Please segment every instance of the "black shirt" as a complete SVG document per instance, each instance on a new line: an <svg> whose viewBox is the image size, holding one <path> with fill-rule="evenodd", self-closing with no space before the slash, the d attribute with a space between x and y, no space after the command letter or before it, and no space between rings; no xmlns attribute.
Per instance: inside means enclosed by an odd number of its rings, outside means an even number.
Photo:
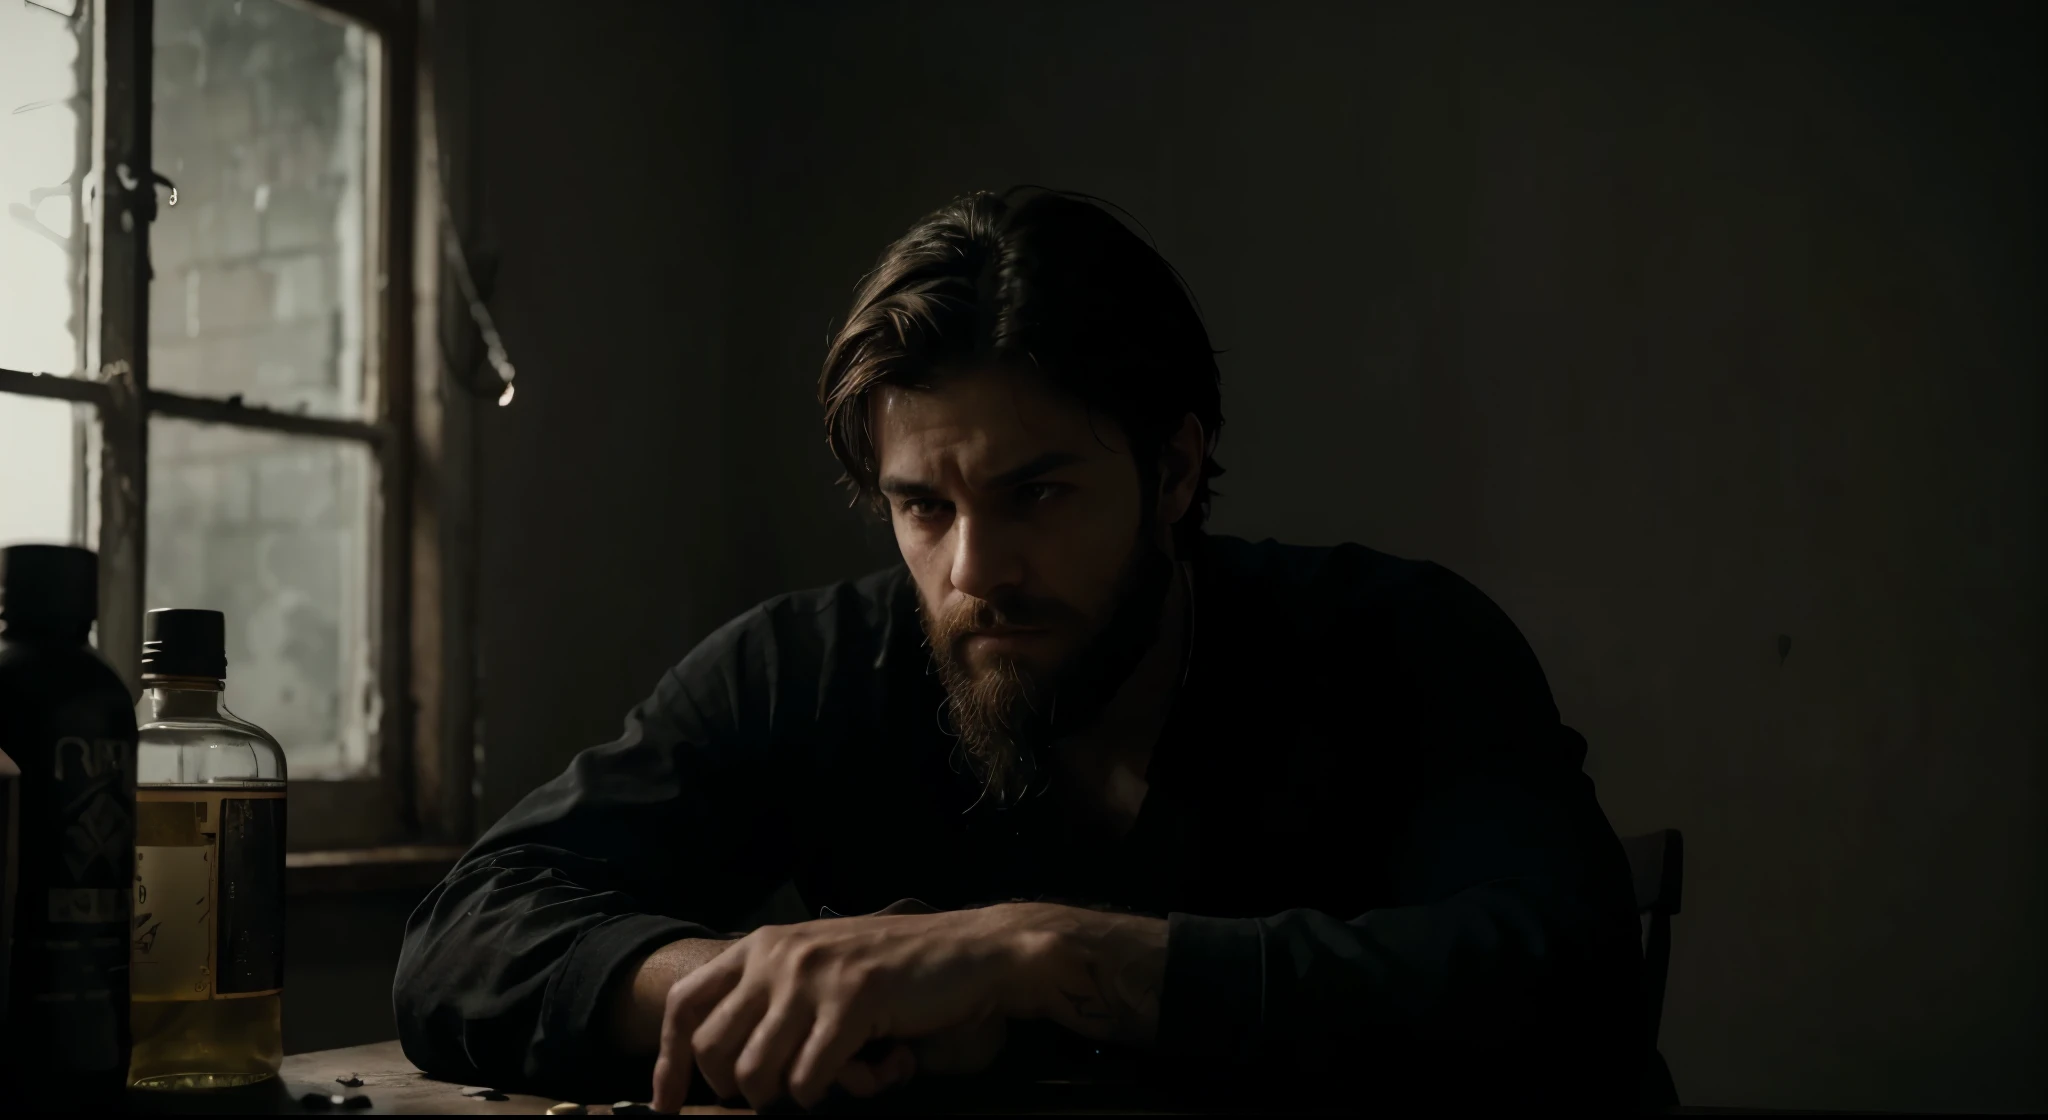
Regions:
<svg viewBox="0 0 2048 1120"><path fill-rule="evenodd" d="M1641 1063L1640 942L1626 860L1581 768L1586 745L1560 719L1535 656L1509 619L1478 590L1445 569L1349 545L1320 549L1210 536L1193 557L1192 652L1187 678L1152 757L1138 820L1119 841L1082 840L1044 801L974 809L979 785L959 769L938 717L944 694L923 647L912 584L903 568L767 601L715 632L665 675L614 742L587 750L490 829L411 917L394 990L405 1054L427 1073L469 1083L575 1087L644 1085L648 1063L623 1060L606 1039L601 1001L638 955L676 938L726 936L785 881L813 908L858 915L910 896L944 909L1017 898L1056 900L1154 914L1170 921L1156 1050L1215 1069L1337 1075L1370 1086L1473 1090L1486 1085L1509 1097L1627 1098Z"/></svg>

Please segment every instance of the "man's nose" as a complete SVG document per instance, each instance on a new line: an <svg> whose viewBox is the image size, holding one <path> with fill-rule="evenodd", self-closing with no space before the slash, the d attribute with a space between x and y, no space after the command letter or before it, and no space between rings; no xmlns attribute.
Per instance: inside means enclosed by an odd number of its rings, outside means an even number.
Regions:
<svg viewBox="0 0 2048 1120"><path fill-rule="evenodd" d="M955 520L951 580L954 590L985 601L995 600L1005 591L1021 584L1024 570L1021 542L1013 529L974 516L962 516Z"/></svg>

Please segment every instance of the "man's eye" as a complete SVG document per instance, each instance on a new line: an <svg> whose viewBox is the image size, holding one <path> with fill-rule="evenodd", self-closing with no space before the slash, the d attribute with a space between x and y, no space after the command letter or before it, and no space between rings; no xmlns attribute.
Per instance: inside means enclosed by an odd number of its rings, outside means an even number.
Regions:
<svg viewBox="0 0 2048 1120"><path fill-rule="evenodd" d="M906 515L919 520L928 520L944 515L944 503L930 498L915 498L902 501L901 508Z"/></svg>
<svg viewBox="0 0 2048 1120"><path fill-rule="evenodd" d="M1050 500L1064 491L1065 487L1057 483L1030 483L1020 489L1020 497L1025 504L1037 504Z"/></svg>

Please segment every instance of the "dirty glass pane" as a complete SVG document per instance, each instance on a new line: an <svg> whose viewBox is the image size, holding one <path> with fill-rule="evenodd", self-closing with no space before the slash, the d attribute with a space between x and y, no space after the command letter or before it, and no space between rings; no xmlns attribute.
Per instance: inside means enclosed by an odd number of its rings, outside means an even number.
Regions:
<svg viewBox="0 0 2048 1120"><path fill-rule="evenodd" d="M64 401L0 393L0 547L18 543L82 544L83 461L79 449L79 424L92 410Z"/></svg>
<svg viewBox="0 0 2048 1120"><path fill-rule="evenodd" d="M344 778L370 774L375 695L372 665L372 506L376 492L374 456L364 444L156 417L151 420L146 607L192 607L220 610L226 615L229 707L279 738L293 778Z"/></svg>
<svg viewBox="0 0 2048 1120"><path fill-rule="evenodd" d="M366 411L365 269L370 268L371 82L375 35L310 8L277 0L157 0L154 17L153 140L157 169L176 185L178 202L161 207L152 232L151 381L158 388L322 415L360 418Z"/></svg>
<svg viewBox="0 0 2048 1120"><path fill-rule="evenodd" d="M0 0L0 368L70 375L81 369L87 236L82 184L90 168L90 41L87 0Z"/></svg>

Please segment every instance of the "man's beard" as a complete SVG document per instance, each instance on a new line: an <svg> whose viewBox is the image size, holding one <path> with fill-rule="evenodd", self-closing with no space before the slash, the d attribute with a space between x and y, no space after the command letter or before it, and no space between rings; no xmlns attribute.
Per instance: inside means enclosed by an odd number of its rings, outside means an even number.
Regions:
<svg viewBox="0 0 2048 1120"><path fill-rule="evenodd" d="M1173 565L1170 556L1147 534L1141 533L1119 578L1111 617L1093 637L1059 664L1037 672L1011 657L992 656L978 672L965 658L964 644L973 631L994 626L1071 626L1081 620L1077 610L1064 603L1021 595L969 600L940 618L920 605L920 618L947 697L945 711L967 765L999 804L1020 798L1036 783L1042 751L1055 740L1091 724L1134 671L1156 638Z"/></svg>

